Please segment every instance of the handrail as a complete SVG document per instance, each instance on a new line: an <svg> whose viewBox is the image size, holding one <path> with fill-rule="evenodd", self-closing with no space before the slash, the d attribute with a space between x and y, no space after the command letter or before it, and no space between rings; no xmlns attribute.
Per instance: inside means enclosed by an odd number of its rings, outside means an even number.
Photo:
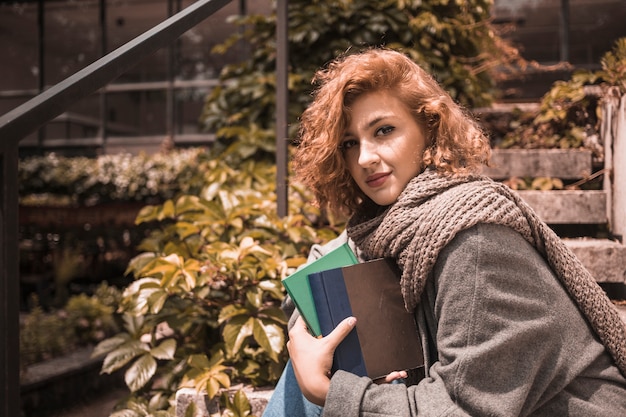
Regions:
<svg viewBox="0 0 626 417"><path fill-rule="evenodd" d="M230 2L232 0L198 0L190 6L119 48L108 54L71 76L11 111L0 117L0 146L17 143L29 134L62 112L72 103L96 91L128 70L142 58L174 41L184 33Z"/></svg>
<svg viewBox="0 0 626 417"><path fill-rule="evenodd" d="M17 191L18 151L19 142L31 133L63 112L76 101L93 93L129 69L147 55L171 43L187 31L220 9L232 0L199 0L143 34L9 112L0 117L0 417L12 417L20 415L19 348L19 313L18 222L18 195Z"/></svg>

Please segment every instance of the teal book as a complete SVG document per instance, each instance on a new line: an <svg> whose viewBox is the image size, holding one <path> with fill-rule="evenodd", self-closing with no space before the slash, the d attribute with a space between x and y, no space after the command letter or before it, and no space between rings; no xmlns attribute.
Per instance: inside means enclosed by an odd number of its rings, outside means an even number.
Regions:
<svg viewBox="0 0 626 417"><path fill-rule="evenodd" d="M321 336L321 331L308 279L308 275L313 273L345 266L357 264L358 260L356 256L347 243L345 243L332 251L303 267L284 279L282 282L285 288L308 327L310 332L315 336Z"/></svg>

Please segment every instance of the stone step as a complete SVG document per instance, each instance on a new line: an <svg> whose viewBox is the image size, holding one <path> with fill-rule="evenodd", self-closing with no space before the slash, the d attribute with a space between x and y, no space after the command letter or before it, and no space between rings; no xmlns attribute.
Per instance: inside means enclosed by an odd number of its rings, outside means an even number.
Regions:
<svg viewBox="0 0 626 417"><path fill-rule="evenodd" d="M570 248L599 283L626 283L626 245L606 239L578 238L574 239L563 239L564 243Z"/></svg>
<svg viewBox="0 0 626 417"><path fill-rule="evenodd" d="M496 180L502 180L515 177L522 178L551 177L566 180L578 180L588 178L593 174L592 152L587 149L499 149L492 149L491 167L485 167L482 173ZM609 221L607 217L607 192L598 190L519 190L519 194L537 213L542 220L549 224L605 224Z"/></svg>
<svg viewBox="0 0 626 417"><path fill-rule="evenodd" d="M195 407L194 417L208 417L217 415L221 415L224 410L220 409L219 401L217 397L209 401L205 391L200 392L192 388L180 388L176 394L176 417L186 417L188 407L193 403ZM247 397L251 407L251 415L256 416L261 416L270 398L274 391L273 387L261 388L255 388L248 386L239 385L230 388L227 392L232 396L239 390L243 390Z"/></svg>
<svg viewBox="0 0 626 417"><path fill-rule="evenodd" d="M592 154L590 150L584 149L493 149L491 161L491 167L484 168L483 173L492 178L501 180L512 177L551 177L565 179L580 179L588 177L592 172Z"/></svg>
<svg viewBox="0 0 626 417"><path fill-rule="evenodd" d="M517 192L525 202L532 207L539 217L545 222L549 224L605 224L608 222L607 215L607 197L605 191L595 190L558 190L550 191L528 190L522 190Z"/></svg>

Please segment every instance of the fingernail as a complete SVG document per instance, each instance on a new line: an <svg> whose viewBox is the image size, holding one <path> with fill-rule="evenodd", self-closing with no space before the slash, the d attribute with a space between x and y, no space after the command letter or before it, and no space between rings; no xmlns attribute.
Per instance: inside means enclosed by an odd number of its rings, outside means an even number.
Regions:
<svg viewBox="0 0 626 417"><path fill-rule="evenodd" d="M348 318L348 323L350 326L354 326L356 322L356 318L352 317Z"/></svg>

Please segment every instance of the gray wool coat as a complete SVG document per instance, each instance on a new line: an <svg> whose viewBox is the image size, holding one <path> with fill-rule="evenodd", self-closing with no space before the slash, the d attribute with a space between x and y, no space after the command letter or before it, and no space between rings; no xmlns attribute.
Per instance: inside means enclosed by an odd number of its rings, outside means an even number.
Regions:
<svg viewBox="0 0 626 417"><path fill-rule="evenodd" d="M613 363L611 358L540 254L517 233L504 226L480 224L458 234L440 253L415 314L425 356L426 376L417 385L389 384L375 385L370 379L339 371L333 375L323 413L324 417L445 416L533 416L626 417L626 380ZM347 240L344 233L328 245L312 247L310 259L319 257Z"/></svg>

